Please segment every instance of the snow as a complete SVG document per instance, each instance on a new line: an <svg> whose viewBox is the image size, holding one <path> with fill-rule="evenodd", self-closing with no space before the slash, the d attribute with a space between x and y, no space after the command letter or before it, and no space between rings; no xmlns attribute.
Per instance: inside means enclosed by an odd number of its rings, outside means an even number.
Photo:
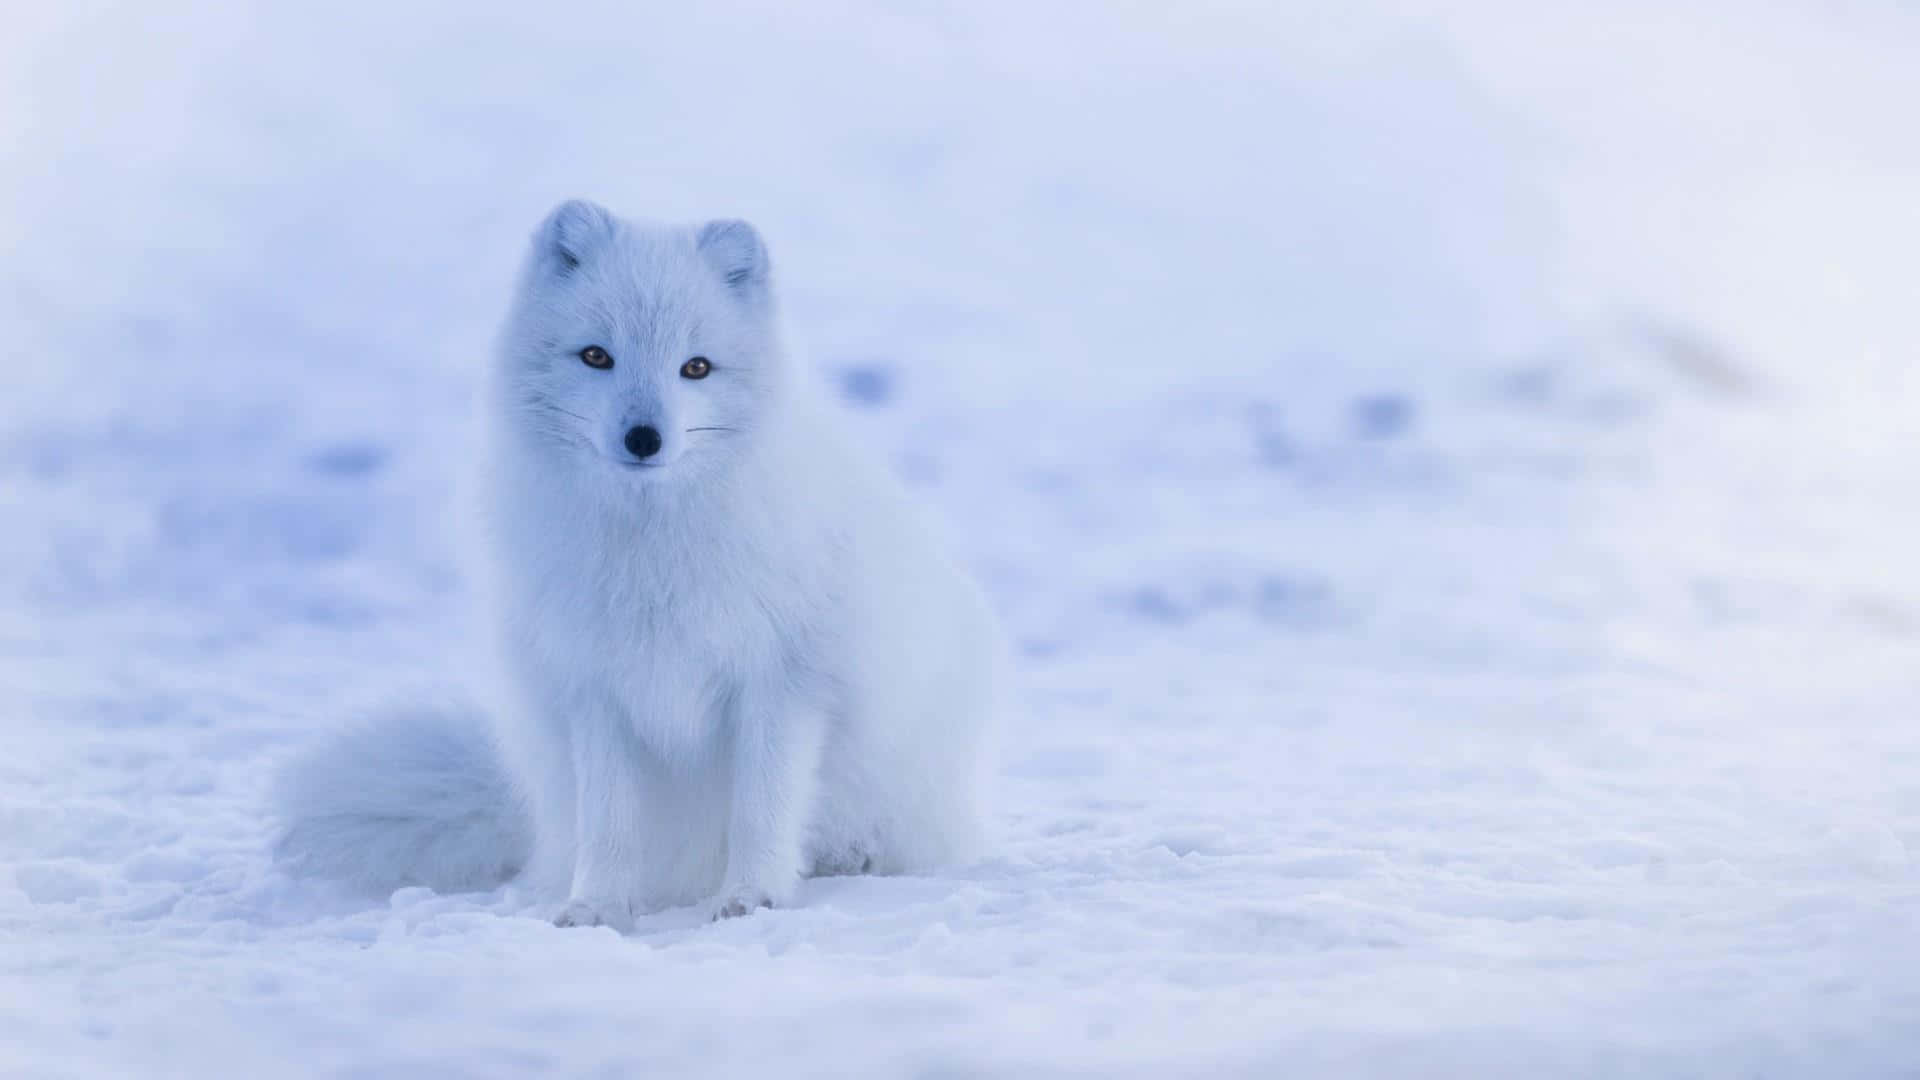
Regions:
<svg viewBox="0 0 1920 1080"><path fill-rule="evenodd" d="M185 12L53 4L18 13L0 64L7 391L0 412L0 1073L10 1076L1011 1075L1905 1075L1920 1067L1920 504L1913 497L1920 191L1920 16L1909 5L1542 5L872 7L537 10L529 4ZM992 594L1021 656L992 856L938 877L811 881L796 907L715 925L670 910L626 936L546 925L512 894L362 898L280 874L266 858L265 788L278 762L367 703L463 683L471 628L455 507L475 384L526 231L567 195L666 220L745 215L770 236L795 337L864 437L939 515Z"/></svg>

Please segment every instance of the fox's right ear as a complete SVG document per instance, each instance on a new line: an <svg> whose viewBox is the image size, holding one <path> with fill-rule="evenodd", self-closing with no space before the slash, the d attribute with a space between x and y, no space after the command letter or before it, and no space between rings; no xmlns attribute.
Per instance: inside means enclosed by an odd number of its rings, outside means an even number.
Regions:
<svg viewBox="0 0 1920 1080"><path fill-rule="evenodd" d="M573 199L562 203L549 214L535 234L536 257L549 274L563 277L574 271L614 234L616 221L606 209L590 201Z"/></svg>
<svg viewBox="0 0 1920 1080"><path fill-rule="evenodd" d="M770 276L770 263L765 244L757 230L749 222L733 219L722 219L709 222L699 229L696 236L696 247L719 273L728 287L741 295L752 296L764 293Z"/></svg>

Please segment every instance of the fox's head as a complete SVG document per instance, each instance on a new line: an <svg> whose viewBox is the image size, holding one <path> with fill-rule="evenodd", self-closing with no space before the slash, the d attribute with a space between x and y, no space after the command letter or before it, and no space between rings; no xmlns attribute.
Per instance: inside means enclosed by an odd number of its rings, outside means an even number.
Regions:
<svg viewBox="0 0 1920 1080"><path fill-rule="evenodd" d="M645 226L624 221L593 203L576 200L559 205L538 228L502 340L502 401L517 432L558 450L598 458L597 465L652 483L726 461L734 449L767 422L767 411L783 380L768 257L759 233L745 221L723 220L696 227Z"/></svg>

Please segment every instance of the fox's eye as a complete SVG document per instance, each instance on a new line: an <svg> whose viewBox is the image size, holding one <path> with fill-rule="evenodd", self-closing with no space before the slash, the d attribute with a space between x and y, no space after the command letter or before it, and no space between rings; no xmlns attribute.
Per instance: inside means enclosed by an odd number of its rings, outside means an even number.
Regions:
<svg viewBox="0 0 1920 1080"><path fill-rule="evenodd" d="M598 369L610 369L613 365L613 358L605 349L597 345L592 345L580 350L579 358L589 366Z"/></svg>
<svg viewBox="0 0 1920 1080"><path fill-rule="evenodd" d="M711 362L703 356L695 356L684 363L679 371L682 376L689 379L703 379L711 372Z"/></svg>

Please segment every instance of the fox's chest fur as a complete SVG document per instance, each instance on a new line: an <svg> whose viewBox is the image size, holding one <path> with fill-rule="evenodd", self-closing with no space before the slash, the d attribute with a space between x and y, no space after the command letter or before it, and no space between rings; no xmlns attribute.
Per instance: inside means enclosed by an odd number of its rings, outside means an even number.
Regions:
<svg viewBox="0 0 1920 1080"><path fill-rule="evenodd" d="M500 593L514 649L547 698L611 707L654 752L669 761L702 761L726 731L727 707L742 687L776 685L824 687L822 645L833 637L831 534L799 513L768 521L783 508L780 492L729 492L732 498L647 498L646 492L601 499L592 477L556 476L501 493Z"/></svg>

